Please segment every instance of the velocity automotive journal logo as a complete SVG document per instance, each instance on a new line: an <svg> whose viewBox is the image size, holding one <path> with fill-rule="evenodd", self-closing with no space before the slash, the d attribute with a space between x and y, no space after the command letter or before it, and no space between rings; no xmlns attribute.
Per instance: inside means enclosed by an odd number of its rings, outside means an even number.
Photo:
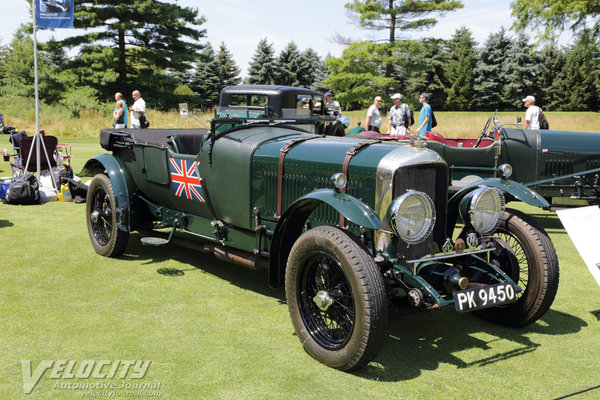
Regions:
<svg viewBox="0 0 600 400"><path fill-rule="evenodd" d="M160 383L154 383L150 384L122 382L118 383L110 380L119 379L140 379L144 378L151 364L150 360L81 360L43 360L33 367L31 360L21 360L24 394L30 394L46 373L48 379L64 380L68 382L55 382L54 389L104 390L109 389L153 389L160 388ZM90 379L102 381L91 382ZM84 379L89 380L84 382L78 381Z"/></svg>

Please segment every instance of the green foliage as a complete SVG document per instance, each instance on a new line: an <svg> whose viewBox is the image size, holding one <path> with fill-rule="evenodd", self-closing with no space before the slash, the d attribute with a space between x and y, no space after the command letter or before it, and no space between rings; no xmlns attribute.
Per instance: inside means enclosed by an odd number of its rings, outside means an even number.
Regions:
<svg viewBox="0 0 600 400"><path fill-rule="evenodd" d="M190 87L197 95L200 100L200 104L207 106L212 106L218 104L219 100L220 91L222 87L220 78L218 74L219 67L213 48L208 44L201 54L196 64L195 72L190 83Z"/></svg>
<svg viewBox="0 0 600 400"><path fill-rule="evenodd" d="M502 28L496 33L490 34L482 49L474 72L475 76L476 108L482 110L490 110L503 109L504 105L502 98L502 94L506 79L503 67L505 60L505 55L508 54L511 44L504 28Z"/></svg>
<svg viewBox="0 0 600 400"><path fill-rule="evenodd" d="M308 87L314 90L319 91L324 93L331 89L324 83L329 76L331 71L326 65L326 60L332 57L328 54L324 60L318 59L318 62L311 64L314 68L312 84Z"/></svg>
<svg viewBox="0 0 600 400"><path fill-rule="evenodd" d="M66 92L63 101L62 99L62 104L71 114L74 118L79 118L82 110L93 111L97 111L101 110L102 106L97 99L97 94L96 90L88 86L82 86L70 90Z"/></svg>
<svg viewBox="0 0 600 400"><path fill-rule="evenodd" d="M557 110L571 110L575 111L598 110L600 101L600 63L597 55L600 50L595 42L590 41L589 37L583 35L567 54L564 65L553 83L552 88L554 92L560 94L560 98L556 99L553 105Z"/></svg>
<svg viewBox="0 0 600 400"><path fill-rule="evenodd" d="M219 48L219 51L217 55L216 60L218 68L218 77L220 82L220 86L223 87L239 84L241 78L239 77L240 71L235 62L232 55L226 47L224 42L222 42Z"/></svg>
<svg viewBox="0 0 600 400"><path fill-rule="evenodd" d="M414 109L422 107L418 101L419 94L426 91L430 96L430 105L435 111L443 108L446 101L447 92L446 88L451 85L445 75L448 62L448 55L444 48L444 41L436 39L427 39L420 42L415 42L410 49L410 53L407 57L408 62L405 89L405 101Z"/></svg>
<svg viewBox="0 0 600 400"><path fill-rule="evenodd" d="M275 84L290 86L299 86L298 73L300 58L300 53L295 43L292 41L282 50L275 63L276 67L274 80Z"/></svg>
<svg viewBox="0 0 600 400"><path fill-rule="evenodd" d="M520 109L523 105L522 99L529 95L537 96L535 80L539 74L537 61L533 47L529 44L526 36L521 34L514 40L512 40L501 68L505 82L501 94L503 109Z"/></svg>
<svg viewBox="0 0 600 400"><path fill-rule="evenodd" d="M448 50L448 61L446 65L446 75L450 86L447 91L446 104L446 110L471 110L475 98L474 83L474 71L477 55L475 42L470 31L464 27L456 31L451 40L447 42Z"/></svg>
<svg viewBox="0 0 600 400"><path fill-rule="evenodd" d="M163 106L167 103L166 96L171 95L179 83L177 79L165 79L157 77L155 71L178 71L183 72L189 69L202 47L197 41L205 36L205 31L199 28L205 22L204 18L198 16L197 9L182 7L176 4L153 0L142 0L134 2L118 2L114 0L80 0L76 6L74 26L88 32L67 38L60 43L67 48L79 47L80 54L68 68L74 69L77 76L82 76L82 84L93 87L103 96L108 96L117 91L128 93L130 88L145 88L147 95L156 99L155 107Z"/></svg>
<svg viewBox="0 0 600 400"><path fill-rule="evenodd" d="M585 32L590 32L593 37L598 37L600 30L600 3L596 0L515 0L510 4L513 10L512 15L515 19L513 27L519 31L523 31L527 28L537 28L541 26L545 28L541 37L544 39L549 39L562 32L568 29L577 34L581 34Z"/></svg>
<svg viewBox="0 0 600 400"><path fill-rule="evenodd" d="M559 88L559 77L565 64L565 53L554 44L551 43L544 47L538 55L538 62L539 74L537 77L537 92L539 95L535 99L542 101L538 103L545 105L544 110L557 110L563 105L563 98L562 94L558 92Z"/></svg>
<svg viewBox="0 0 600 400"><path fill-rule="evenodd" d="M249 83L252 84L274 84L275 82L276 64L274 56L274 50L273 45L268 43L267 38L263 38L258 44L257 48L249 65L248 73Z"/></svg>
<svg viewBox="0 0 600 400"><path fill-rule="evenodd" d="M379 75L378 70L379 61L383 58L388 59L390 58L383 56L389 52L390 44L378 44L368 41L354 43L344 50L341 58L331 58L325 61L326 66L332 71L324 83L333 90L341 106L346 110L351 109L363 108L369 105L374 97L382 94L384 88L392 85L395 80Z"/></svg>
<svg viewBox="0 0 600 400"><path fill-rule="evenodd" d="M432 1L428 0L401 1L387 0L353 0L352 2L344 4L347 9L358 17L359 25L365 29L378 30L386 30L390 32L389 41L394 43L396 30L404 31L430 27L437 23L437 19L425 16L436 13L438 15L464 7L461 1L443 0Z"/></svg>

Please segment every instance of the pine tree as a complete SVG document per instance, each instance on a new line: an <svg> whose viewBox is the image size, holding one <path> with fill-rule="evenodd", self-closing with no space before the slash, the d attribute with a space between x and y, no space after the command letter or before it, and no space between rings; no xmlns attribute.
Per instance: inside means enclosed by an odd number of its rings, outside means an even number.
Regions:
<svg viewBox="0 0 600 400"><path fill-rule="evenodd" d="M502 66L504 76L506 81L503 87L501 98L503 105L502 109L521 109L523 105L522 99L529 95L533 95L539 97L536 91L535 79L538 75L538 68L533 47L529 44L526 35L520 34L510 45Z"/></svg>
<svg viewBox="0 0 600 400"><path fill-rule="evenodd" d="M219 53L217 55L218 73L220 81L221 86L224 87L239 84L241 80L240 76L239 78L240 71L235 62L230 52L226 47L224 42L222 42L219 49Z"/></svg>
<svg viewBox="0 0 600 400"><path fill-rule="evenodd" d="M301 53L298 59L297 76L298 86L302 87L309 88L315 83L316 77L316 71L319 66L324 66L318 55L311 47Z"/></svg>
<svg viewBox="0 0 600 400"><path fill-rule="evenodd" d="M474 72L475 76L476 108L480 110L492 110L501 109L503 105L501 95L506 80L502 66L505 61L505 56L510 48L511 42L507 36L504 28L502 27L499 32L490 34L483 47L480 52Z"/></svg>
<svg viewBox="0 0 600 400"><path fill-rule="evenodd" d="M445 75L445 66L447 63L447 54L443 49L445 44L443 40L437 39L427 39L412 46L412 52L409 61L410 65L406 81L406 102L413 107L422 107L416 102L421 92L426 92L429 94L431 107L435 110L443 109L447 96L446 87L450 86L447 78Z"/></svg>
<svg viewBox="0 0 600 400"><path fill-rule="evenodd" d="M598 82L600 78L600 64L597 57L598 50L598 45L586 35L583 35L567 53L564 67L559 73L551 89L556 92L556 95L562 97L556 109L562 111L598 111L600 103Z"/></svg>
<svg viewBox="0 0 600 400"><path fill-rule="evenodd" d="M60 43L67 48L79 47L80 53L72 66L85 82L95 87L111 98L117 90L125 94L131 86L141 91L148 102L151 97L153 106L168 103L167 97L178 83L177 79L165 75L164 70L185 71L190 69L202 46L198 41L205 36L205 30L199 28L205 21L203 17L198 17L197 9L180 6L169 2L154 0L127 2L111 0L78 0L75 12L74 27L90 32L67 38Z"/></svg>
<svg viewBox="0 0 600 400"><path fill-rule="evenodd" d="M313 75L313 83L309 87L310 89L325 93L331 89L325 83L331 72L331 71L326 64L326 60L333 58L328 53L324 60L319 59L318 63L314 64L315 68ZM341 106L344 107L344 105Z"/></svg>
<svg viewBox="0 0 600 400"><path fill-rule="evenodd" d="M447 89L446 109L456 111L471 110L475 100L474 81L474 70L476 63L476 44L470 32L467 28L463 27L457 30L451 39L447 44L449 56L449 60L446 66L446 72L447 78L451 86Z"/></svg>
<svg viewBox="0 0 600 400"><path fill-rule="evenodd" d="M209 43L205 48L201 54L199 59L196 64L195 73L189 86L197 95L201 105L208 107L216 105L219 101L220 91L222 88L222 83L221 78L219 75L219 64L212 47Z"/></svg>
<svg viewBox="0 0 600 400"><path fill-rule="evenodd" d="M543 48L539 55L539 75L536 82L537 88L535 92L539 94L544 106L544 110L555 110L559 109L562 103L563 97L563 93L557 93L557 89L554 85L558 78L565 64L565 52L557 47L555 43L547 45Z"/></svg>
<svg viewBox="0 0 600 400"><path fill-rule="evenodd" d="M290 86L298 86L299 82L297 73L299 68L300 57L300 53L295 43L292 40L281 52L276 61L275 77L274 79L276 84Z"/></svg>
<svg viewBox="0 0 600 400"><path fill-rule="evenodd" d="M266 37L259 42L252 60L249 65L248 74L248 82L251 84L274 84L275 73L276 67L275 62L273 45L268 43Z"/></svg>

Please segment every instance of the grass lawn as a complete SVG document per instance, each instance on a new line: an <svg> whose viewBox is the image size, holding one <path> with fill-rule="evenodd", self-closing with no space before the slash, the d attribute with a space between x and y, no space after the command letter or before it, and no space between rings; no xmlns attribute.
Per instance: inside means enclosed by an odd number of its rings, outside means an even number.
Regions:
<svg viewBox="0 0 600 400"><path fill-rule="evenodd" d="M141 390L141 398L182 399L391 399L550 399L599 385L600 323L594 314L600 310L600 290L583 263L555 214L515 203L510 204L535 216L549 232L558 251L561 272L559 292L551 310L538 322L527 328L515 330L484 322L471 315L458 315L452 309L392 316L384 346L375 361L356 373L345 373L325 367L306 355L293 331L283 290L270 290L266 273L259 273L219 261L212 257L177 247L155 248L141 247L139 234L132 234L125 256L117 259L102 258L93 251L87 235L84 204L55 202L36 206L13 206L0 204L0 260L0 399L75 399L93 395L86 390L59 387L68 383L140 384L152 384L160 388ZM23 392L22 360L31 360L32 370L43 360L96 360L151 360L144 379L54 379L48 369L30 395ZM87 158L102 151L96 138L60 139L73 143L74 169L78 173ZM600 398L599 388L576 397L582 399ZM6 163L0 163L0 176L7 175ZM138 393L133 388L119 393Z"/></svg>

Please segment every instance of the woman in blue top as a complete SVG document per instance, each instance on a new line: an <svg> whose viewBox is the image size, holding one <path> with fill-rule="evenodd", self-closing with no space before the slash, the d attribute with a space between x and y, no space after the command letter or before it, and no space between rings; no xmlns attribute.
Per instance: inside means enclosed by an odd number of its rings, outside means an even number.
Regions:
<svg viewBox="0 0 600 400"><path fill-rule="evenodd" d="M119 91L115 95L115 102L116 100L115 108L113 114L114 119L113 126L118 129L126 128L128 123L127 116L127 106L123 98L123 96Z"/></svg>
<svg viewBox="0 0 600 400"><path fill-rule="evenodd" d="M429 95L426 93L422 93L419 100L423 106L419 114L419 125L417 131L419 135L425 136L427 131L431 131L432 127L432 110L429 104Z"/></svg>

